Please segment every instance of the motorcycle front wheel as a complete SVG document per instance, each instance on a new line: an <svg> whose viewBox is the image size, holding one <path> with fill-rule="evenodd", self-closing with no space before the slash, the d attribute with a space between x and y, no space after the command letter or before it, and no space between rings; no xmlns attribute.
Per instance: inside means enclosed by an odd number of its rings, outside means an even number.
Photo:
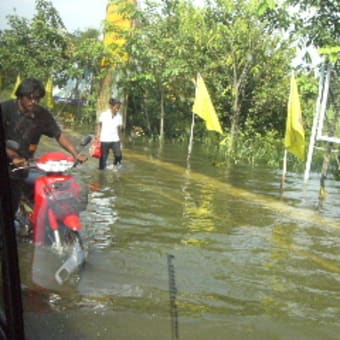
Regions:
<svg viewBox="0 0 340 340"><path fill-rule="evenodd" d="M64 282L68 281L72 274L82 269L85 263L87 253L84 247L82 240L78 231L71 230L62 224L57 231L53 231L53 237L50 235L51 246L53 250L58 255L61 264L55 274L55 279L61 286Z"/></svg>

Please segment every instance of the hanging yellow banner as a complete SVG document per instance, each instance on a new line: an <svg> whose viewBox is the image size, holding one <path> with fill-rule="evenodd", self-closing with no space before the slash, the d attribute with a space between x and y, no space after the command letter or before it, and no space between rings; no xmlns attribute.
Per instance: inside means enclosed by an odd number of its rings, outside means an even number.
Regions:
<svg viewBox="0 0 340 340"><path fill-rule="evenodd" d="M108 48L112 50L113 58L104 58L102 62L102 67L108 66L112 66L116 63L114 61L114 56L119 56L120 60L127 61L129 56L125 53L122 53L122 49L126 43L126 39L123 37L124 33L127 33L132 26L132 19L127 18L127 14L123 10L123 3L113 3L107 5L106 12L106 22L104 36L104 45ZM135 0L127 0L134 4L135 4Z"/></svg>
<svg viewBox="0 0 340 340"><path fill-rule="evenodd" d="M297 85L295 79L294 75L292 75L291 80L291 85L288 103L288 108L286 125L285 138L285 148L294 155L302 160L305 160L305 136L302 117L300 102Z"/></svg>
<svg viewBox="0 0 340 340"><path fill-rule="evenodd" d="M49 78L46 84L45 88L47 100L47 106L49 109L53 109L55 105L54 99L53 96L53 83L51 78Z"/></svg>
<svg viewBox="0 0 340 340"><path fill-rule="evenodd" d="M18 74L16 80L13 90L10 97L14 99L16 98L16 97L15 93L17 89L21 82L21 79L20 74Z"/></svg>
<svg viewBox="0 0 340 340"><path fill-rule="evenodd" d="M205 120L207 129L210 130L220 132L218 133L223 134L221 126L218 117L216 113L206 86L203 79L198 72L197 76L195 96L195 100L193 106L192 111Z"/></svg>

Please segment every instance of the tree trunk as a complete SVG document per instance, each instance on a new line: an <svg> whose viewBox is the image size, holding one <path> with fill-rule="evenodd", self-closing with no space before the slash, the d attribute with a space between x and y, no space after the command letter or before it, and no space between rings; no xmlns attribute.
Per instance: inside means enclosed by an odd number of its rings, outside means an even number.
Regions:
<svg viewBox="0 0 340 340"><path fill-rule="evenodd" d="M148 107L146 103L146 98L144 97L142 102L143 108L143 109L145 116L146 124L149 135L149 136L153 135L151 125L149 116Z"/></svg>
<svg viewBox="0 0 340 340"><path fill-rule="evenodd" d="M242 70L238 74L237 64L234 64L233 69L233 90L234 94L233 111L231 126L231 140L228 152L235 155L237 151L237 142L239 130L241 110L240 97L241 99L244 94L246 81L251 67L251 59L245 65Z"/></svg>
<svg viewBox="0 0 340 340"><path fill-rule="evenodd" d="M237 73L235 68L234 67L233 88L234 95L233 108L233 113L231 121L231 136L229 148L228 153L231 154L236 154L237 138L239 127L239 118L240 114L239 99L239 81L237 78Z"/></svg>
<svg viewBox="0 0 340 340"><path fill-rule="evenodd" d="M235 91L235 95L233 107L233 113L231 125L231 140L229 149L228 153L235 154L237 150L236 151L237 143L237 138L239 130L239 119L240 113L239 100L237 91Z"/></svg>
<svg viewBox="0 0 340 340"><path fill-rule="evenodd" d="M114 80L113 75L113 69L110 69L107 73L103 80L102 79L101 87L99 95L97 102L96 109L97 116L108 107L108 102L112 94L113 80Z"/></svg>

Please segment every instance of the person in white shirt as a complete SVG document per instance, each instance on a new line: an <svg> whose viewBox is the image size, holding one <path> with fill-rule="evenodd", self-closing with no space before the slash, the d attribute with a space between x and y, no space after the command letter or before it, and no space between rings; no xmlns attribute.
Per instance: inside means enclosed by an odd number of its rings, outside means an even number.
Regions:
<svg viewBox="0 0 340 340"><path fill-rule="evenodd" d="M113 163L114 168L121 165L122 157L121 143L122 123L122 116L119 111L121 103L118 99L112 98L109 101L110 108L100 114L99 118L99 122L97 131L97 135L101 143L102 150L102 154L99 160L99 169L102 170L106 168L108 158L110 149L112 150L114 158Z"/></svg>

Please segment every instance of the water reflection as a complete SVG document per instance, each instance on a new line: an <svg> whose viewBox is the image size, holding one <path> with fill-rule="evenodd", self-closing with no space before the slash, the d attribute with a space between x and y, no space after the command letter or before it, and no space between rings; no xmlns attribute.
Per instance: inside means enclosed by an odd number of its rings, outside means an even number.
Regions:
<svg viewBox="0 0 340 340"><path fill-rule="evenodd" d="M206 232L212 232L216 230L214 219L215 218L213 210L214 206L213 202L213 198L215 190L211 184L196 182L191 177L191 171L189 167L185 170L185 179L182 190L183 194L183 225L187 227L188 232L186 238L181 242L184 244L188 244L200 246L208 240L203 234Z"/></svg>
<svg viewBox="0 0 340 340"><path fill-rule="evenodd" d="M339 332L338 319L340 315L339 225L338 214L338 183L333 183L327 203L320 209L315 209L319 190L312 187L313 180L304 187L299 176L288 177L284 197L279 197L280 173L262 169L217 169L209 165L198 155L193 155L190 167L186 165L185 153L181 159L177 146L169 146L165 153L150 149L126 150L123 168L118 174L111 171L98 171L94 159L83 169L82 178L89 186L89 204L82 216L86 226L85 240L88 245L88 262L78 281L63 291L43 292L33 290L25 269L29 259L29 251L21 243L22 265L25 282L25 309L34 326L42 322L35 315L49 310L49 326L63 325L59 335L74 334L80 329L79 338L90 339L96 338L167 339L171 337L169 305L167 253L175 256L179 333L180 338L191 339L287 339L294 338L305 339L336 338ZM154 158L154 153L163 159Z"/></svg>

